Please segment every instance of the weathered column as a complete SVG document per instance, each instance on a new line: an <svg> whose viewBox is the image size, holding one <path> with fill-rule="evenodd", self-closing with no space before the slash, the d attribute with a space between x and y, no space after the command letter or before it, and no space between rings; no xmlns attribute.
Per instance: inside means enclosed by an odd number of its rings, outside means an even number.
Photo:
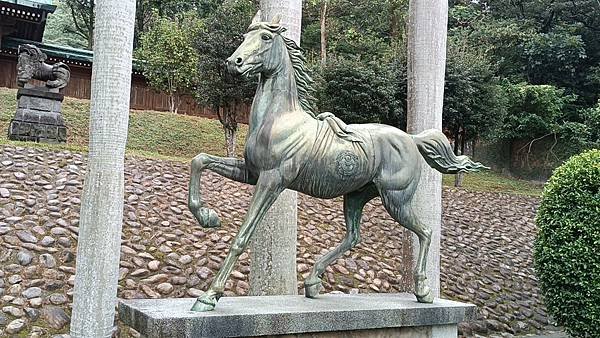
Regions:
<svg viewBox="0 0 600 338"><path fill-rule="evenodd" d="M270 209L253 236L250 257L251 262L250 273L250 295L268 295L297 294L296 252L297 232L297 192L286 189L280 196ZM300 43L301 28L302 4L301 0L261 0L260 5L263 21L269 21L277 14L281 15L281 24L287 28L286 36L292 39L298 44Z"/></svg>
<svg viewBox="0 0 600 338"><path fill-rule="evenodd" d="M434 128L442 130L442 115L446 53L448 9L448 3L444 0L411 0L409 6L408 39L408 99L407 128L409 133L416 134L426 129ZM439 298L440 288L440 246L441 224L441 189L442 175L432 169L423 160L422 167L421 180L413 201L419 220L430 226L433 232L427 267L427 276L435 296ZM413 235L413 258L418 255L418 239Z"/></svg>
<svg viewBox="0 0 600 338"><path fill-rule="evenodd" d="M71 337L111 337L113 327L117 292L123 210L124 184L124 158L128 127L135 8L136 0L103 0L96 2L95 12L94 49L94 59L91 82L90 137L87 169L81 201L80 219L76 263L76 270L71 328Z"/></svg>

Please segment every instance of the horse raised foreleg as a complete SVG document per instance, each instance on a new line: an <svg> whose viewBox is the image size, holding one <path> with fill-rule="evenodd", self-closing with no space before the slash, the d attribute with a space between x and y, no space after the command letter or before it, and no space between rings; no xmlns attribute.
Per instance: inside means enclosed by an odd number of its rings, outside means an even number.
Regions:
<svg viewBox="0 0 600 338"><path fill-rule="evenodd" d="M205 207L202 198L200 185L202 172L206 169L213 171L224 177L243 183L256 184L256 177L247 170L245 163L243 159L220 157L201 153L192 160L190 177L188 207L201 226L206 227L218 227L220 224L217 213L212 209Z"/></svg>
<svg viewBox="0 0 600 338"><path fill-rule="evenodd" d="M275 169L270 171L262 172L259 177L251 203L246 217L232 245L223 265L215 277L208 291L198 298L191 311L210 311L214 309L216 303L223 293L226 281L232 271L237 260L247 246L257 224L261 221L268 210L275 201L284 188L279 170Z"/></svg>
<svg viewBox="0 0 600 338"><path fill-rule="evenodd" d="M333 250L329 252L318 260L312 270L305 282L305 297L313 298L318 295L321 288L321 277L327 266L337 259L345 252L357 245L360 241L360 222L364 205L369 201L378 195L377 190L373 184L362 190L350 193L344 196L344 211L346 226L346 235L342 242Z"/></svg>

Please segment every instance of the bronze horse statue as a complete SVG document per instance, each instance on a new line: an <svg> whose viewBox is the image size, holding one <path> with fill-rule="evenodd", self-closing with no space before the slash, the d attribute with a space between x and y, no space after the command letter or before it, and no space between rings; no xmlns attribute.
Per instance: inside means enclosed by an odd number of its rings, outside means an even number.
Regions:
<svg viewBox="0 0 600 338"><path fill-rule="evenodd" d="M215 277L208 291L199 297L193 307L193 311L212 311L224 290L225 283L239 256L245 249L257 225L282 191L289 188L314 197L327 199L343 196L346 236L336 248L319 259L305 282L305 297L316 298L321 288L321 277L327 266L360 242L359 229L363 206L378 195L390 215L398 222L415 233L419 237L420 248L414 276L416 298L420 302L431 303L434 297L426 279L426 262L432 231L416 217L413 210L412 199L420 177L421 157L433 168L445 174L461 172L477 171L486 167L463 156L455 156L445 135L439 130L428 130L416 135L410 135L394 127L378 124L347 125L329 113L316 116L311 109L311 80L304 65L305 59L295 42L282 35L285 30L276 18L271 22L260 22L255 18L244 37L244 41L226 61L229 72L247 76L259 75L259 82L249 118L249 129L245 147L244 159L218 157L202 153L192 160L189 188L189 208L199 223L206 228L220 225L217 213L205 205L201 196L200 184L202 172L208 169L235 181L255 185L255 190L245 219L220 270Z"/></svg>
<svg viewBox="0 0 600 338"><path fill-rule="evenodd" d="M17 83L19 87L23 87L32 79L44 81L47 88L57 90L64 88L68 83L70 79L70 68L66 64L59 62L52 65L45 63L47 56L36 46L29 44L19 45L18 51L17 78Z"/></svg>

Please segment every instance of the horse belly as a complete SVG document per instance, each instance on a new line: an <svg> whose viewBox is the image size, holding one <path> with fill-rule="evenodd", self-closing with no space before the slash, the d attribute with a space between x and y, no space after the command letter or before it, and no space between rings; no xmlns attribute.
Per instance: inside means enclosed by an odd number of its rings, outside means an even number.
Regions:
<svg viewBox="0 0 600 338"><path fill-rule="evenodd" d="M368 155L368 151L365 144L341 140L336 137L322 137L311 153L290 188L309 195L320 198L333 198L357 190L371 181L373 177L373 162Z"/></svg>

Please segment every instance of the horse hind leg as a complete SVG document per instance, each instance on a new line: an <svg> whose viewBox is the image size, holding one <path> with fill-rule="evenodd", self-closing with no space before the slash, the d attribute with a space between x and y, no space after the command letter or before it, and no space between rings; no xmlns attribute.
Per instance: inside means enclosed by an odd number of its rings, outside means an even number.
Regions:
<svg viewBox="0 0 600 338"><path fill-rule="evenodd" d="M428 253L431 240L432 231L427 225L421 222L416 216L411 203L412 195L408 190L390 190L381 192L382 201L389 214L398 222L403 226L416 234L419 240L419 252L414 273L414 277L415 289L414 293L418 301L422 303L432 303L434 297L433 293L428 284L426 274L426 269Z"/></svg>
<svg viewBox="0 0 600 338"><path fill-rule="evenodd" d="M316 262L308 277L305 281L305 296L309 298L315 298L319 293L322 286L321 282L321 278L327 266L340 257L341 255L355 246L360 242L360 222L364 205L379 194L375 186L371 184L360 190L344 195L344 212L346 227L346 235L342 242L333 250L327 253Z"/></svg>

